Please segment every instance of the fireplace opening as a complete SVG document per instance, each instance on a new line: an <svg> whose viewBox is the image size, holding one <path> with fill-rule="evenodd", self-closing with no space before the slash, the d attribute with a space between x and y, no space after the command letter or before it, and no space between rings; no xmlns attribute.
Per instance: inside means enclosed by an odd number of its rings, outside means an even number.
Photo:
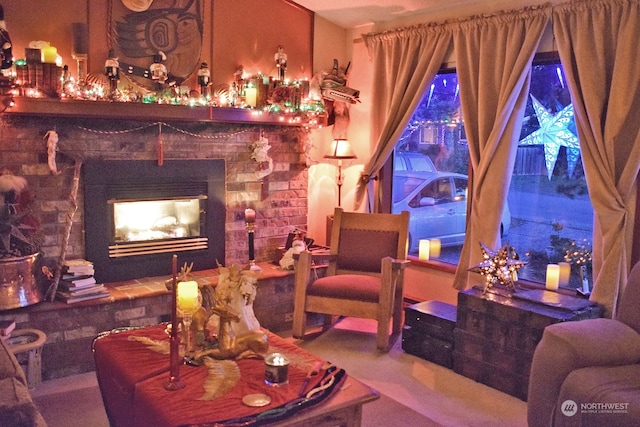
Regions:
<svg viewBox="0 0 640 427"><path fill-rule="evenodd" d="M193 271L217 267L217 261L224 265L224 224L226 213L224 198L225 188L224 160L185 160L181 161L165 161L162 166L146 161L98 161L86 163L84 167L85 209L85 243L86 257L94 263L96 279L102 281L116 281L169 274L171 270L171 255L176 254L182 263L193 264Z"/></svg>
<svg viewBox="0 0 640 427"><path fill-rule="evenodd" d="M112 238L113 242L109 247L109 256L113 258L155 253L175 252L202 249L206 249L208 245L208 238L200 232L205 230L206 213L205 204L207 195L200 195L194 198L188 197L179 197L167 199L135 200L109 200L108 204L113 208L114 233Z"/></svg>

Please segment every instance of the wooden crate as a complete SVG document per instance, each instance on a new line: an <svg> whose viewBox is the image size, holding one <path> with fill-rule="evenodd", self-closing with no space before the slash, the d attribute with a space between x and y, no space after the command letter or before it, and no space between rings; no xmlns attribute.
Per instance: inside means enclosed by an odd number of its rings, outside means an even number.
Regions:
<svg viewBox="0 0 640 427"><path fill-rule="evenodd" d="M405 324L402 335L402 348L406 352L449 368L453 368L453 339L456 320L456 307L440 301L426 301L405 308Z"/></svg>
<svg viewBox="0 0 640 427"><path fill-rule="evenodd" d="M480 286L458 293L458 306L454 344L453 367L456 372L526 401L529 374L534 350L541 338L545 327L555 323L602 317L602 307L586 299L544 290L519 290L515 294L502 289L494 288L485 293Z"/></svg>

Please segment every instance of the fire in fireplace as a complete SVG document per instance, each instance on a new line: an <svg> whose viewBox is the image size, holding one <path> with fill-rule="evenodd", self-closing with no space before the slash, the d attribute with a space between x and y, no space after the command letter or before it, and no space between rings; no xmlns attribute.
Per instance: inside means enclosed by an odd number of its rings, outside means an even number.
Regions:
<svg viewBox="0 0 640 427"><path fill-rule="evenodd" d="M119 281L143 277L163 275L171 273L171 256L175 253L188 264L194 263L194 270L214 268L217 261L224 263L225 175L224 160L185 160L181 161L165 161L162 167L151 161L95 161L86 163L84 167L85 217L85 243L86 257L94 263L97 279L101 281Z"/></svg>

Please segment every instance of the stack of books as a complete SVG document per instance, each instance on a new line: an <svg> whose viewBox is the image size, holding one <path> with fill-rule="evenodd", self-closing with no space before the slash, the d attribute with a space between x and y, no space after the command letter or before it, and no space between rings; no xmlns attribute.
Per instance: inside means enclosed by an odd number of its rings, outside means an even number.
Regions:
<svg viewBox="0 0 640 427"><path fill-rule="evenodd" d="M94 269L93 264L89 261L80 259L66 261L64 266L62 275L58 285L58 289L56 293L56 298L68 304L77 302L106 297L110 296L109 290L102 284L97 283L94 276Z"/></svg>
<svg viewBox="0 0 640 427"><path fill-rule="evenodd" d="M4 341L11 337L11 333L12 333L16 326L16 324L14 320L0 320L0 339Z"/></svg>

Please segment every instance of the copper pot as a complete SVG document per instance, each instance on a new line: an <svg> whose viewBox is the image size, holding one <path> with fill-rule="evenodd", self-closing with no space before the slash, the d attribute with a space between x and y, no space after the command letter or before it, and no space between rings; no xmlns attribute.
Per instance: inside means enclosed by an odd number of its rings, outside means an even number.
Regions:
<svg viewBox="0 0 640 427"><path fill-rule="evenodd" d="M38 253L26 256L5 258L0 258L0 310L12 309L26 306L38 303L43 299L43 295L37 283L35 275L35 270L41 254Z"/></svg>

